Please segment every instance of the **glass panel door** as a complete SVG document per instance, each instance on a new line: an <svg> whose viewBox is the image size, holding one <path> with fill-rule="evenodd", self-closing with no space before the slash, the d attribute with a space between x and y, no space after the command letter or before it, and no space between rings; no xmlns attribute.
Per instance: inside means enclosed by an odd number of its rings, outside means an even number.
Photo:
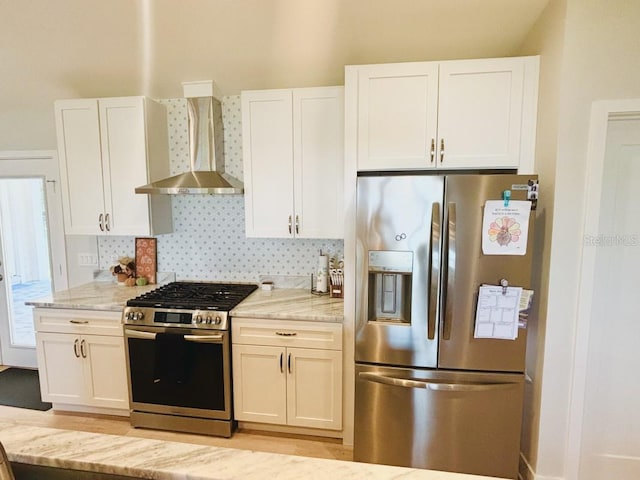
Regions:
<svg viewBox="0 0 640 480"><path fill-rule="evenodd" d="M52 293L52 281L44 179L39 176L29 178L0 178L0 259L2 263L0 270L3 279L0 283L0 314L2 318L0 334L4 363L9 364L7 357L11 358L11 349L33 349L35 345L32 308L25 305L25 301L46 296Z"/></svg>
<svg viewBox="0 0 640 480"><path fill-rule="evenodd" d="M64 229L63 224L61 191L57 160L55 151L0 151L0 274L2 278L0 282L0 364L11 366L33 368L37 367L36 353L33 330L32 308L23 305L26 300L46 296L52 291L60 291L68 288Z"/></svg>

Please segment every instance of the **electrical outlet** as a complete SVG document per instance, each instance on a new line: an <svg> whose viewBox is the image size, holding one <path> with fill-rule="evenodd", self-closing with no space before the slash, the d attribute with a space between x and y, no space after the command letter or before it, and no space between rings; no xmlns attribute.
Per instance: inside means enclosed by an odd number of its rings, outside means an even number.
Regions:
<svg viewBox="0 0 640 480"><path fill-rule="evenodd" d="M85 253L81 253L79 254L78 255L78 265L81 266L97 267L98 265L98 256L97 254Z"/></svg>

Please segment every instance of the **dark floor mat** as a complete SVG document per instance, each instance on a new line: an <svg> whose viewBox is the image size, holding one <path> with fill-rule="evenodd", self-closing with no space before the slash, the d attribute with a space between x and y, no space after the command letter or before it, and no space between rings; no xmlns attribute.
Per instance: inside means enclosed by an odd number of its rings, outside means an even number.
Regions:
<svg viewBox="0 0 640 480"><path fill-rule="evenodd" d="M48 410L52 407L51 403L41 401L41 397L38 370L15 368L10 368L0 372L0 405L44 411Z"/></svg>

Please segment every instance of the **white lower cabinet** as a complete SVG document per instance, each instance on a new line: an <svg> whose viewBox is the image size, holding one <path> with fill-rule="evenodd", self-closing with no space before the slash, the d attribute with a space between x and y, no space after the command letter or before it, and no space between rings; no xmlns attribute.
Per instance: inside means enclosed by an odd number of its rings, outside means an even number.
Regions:
<svg viewBox="0 0 640 480"><path fill-rule="evenodd" d="M301 427L340 430L342 426L342 325L312 322L259 320L234 318L232 322L234 398L235 420Z"/></svg>
<svg viewBox="0 0 640 480"><path fill-rule="evenodd" d="M35 309L35 316L37 353L42 399L58 405L121 410L125 413L129 409L124 342L120 321L120 314L113 312L96 312L65 310Z"/></svg>

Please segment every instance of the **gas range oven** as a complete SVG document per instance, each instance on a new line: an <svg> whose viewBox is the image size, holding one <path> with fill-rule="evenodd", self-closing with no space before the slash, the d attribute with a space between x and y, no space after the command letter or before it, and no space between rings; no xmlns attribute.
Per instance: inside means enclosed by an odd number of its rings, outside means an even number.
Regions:
<svg viewBox="0 0 640 480"><path fill-rule="evenodd" d="M234 427L231 387L229 312L258 287L252 284L212 283L208 282L172 282L128 301L123 313L131 419L132 426L231 437Z"/></svg>

